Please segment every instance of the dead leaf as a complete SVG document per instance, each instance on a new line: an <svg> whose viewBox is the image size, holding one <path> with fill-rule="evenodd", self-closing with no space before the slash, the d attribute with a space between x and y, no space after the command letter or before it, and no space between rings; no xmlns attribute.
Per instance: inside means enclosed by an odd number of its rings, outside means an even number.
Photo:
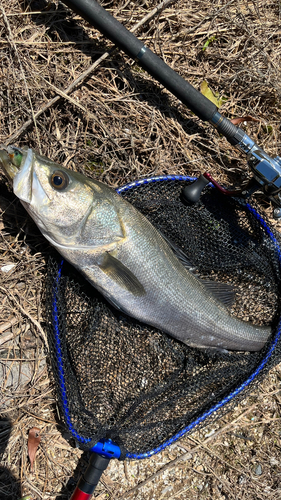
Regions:
<svg viewBox="0 0 281 500"><path fill-rule="evenodd" d="M40 433L40 429L35 427L33 427L33 428L29 430L28 437L28 454L30 462L31 468L31 472L33 472L33 465L35 457L35 455L41 439Z"/></svg>
<svg viewBox="0 0 281 500"><path fill-rule="evenodd" d="M201 83L200 88L200 90L202 94L212 102L219 108L223 103L226 100L223 98L219 98L219 94L217 92L215 95L209 87L208 84L205 80Z"/></svg>
<svg viewBox="0 0 281 500"><path fill-rule="evenodd" d="M237 125L243 122L254 121L254 122L258 122L259 120L251 116L246 116L244 117L236 118L229 120L235 125Z"/></svg>

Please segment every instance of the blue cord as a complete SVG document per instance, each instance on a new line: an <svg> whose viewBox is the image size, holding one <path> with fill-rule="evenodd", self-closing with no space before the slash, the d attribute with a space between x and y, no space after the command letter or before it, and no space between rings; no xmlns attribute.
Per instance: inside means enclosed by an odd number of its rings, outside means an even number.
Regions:
<svg viewBox="0 0 281 500"><path fill-rule="evenodd" d="M70 415L65 382L65 376L62 356L60 335L58 314L57 301L57 297L59 281L61 277L62 272L63 260L59 264L58 273L55 282L53 285L53 295L52 308L53 326L54 332L56 353L58 373L59 373L60 389L65 420L69 430L75 438L84 444L92 440L78 435L72 424Z"/></svg>
<svg viewBox="0 0 281 500"><path fill-rule="evenodd" d="M193 181L197 178L195 177L186 176L174 175L169 175L165 176L157 176L138 180L134 181L123 186L115 190L119 194L120 194L129 190L130 189L141 186L146 184L153 183L160 181L168 181L166 180L172 181L176 180L185 181Z"/></svg>

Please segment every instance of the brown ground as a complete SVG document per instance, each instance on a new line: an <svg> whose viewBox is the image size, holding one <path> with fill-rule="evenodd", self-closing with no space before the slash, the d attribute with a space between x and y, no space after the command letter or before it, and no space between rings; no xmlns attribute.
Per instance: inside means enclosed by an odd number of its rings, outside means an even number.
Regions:
<svg viewBox="0 0 281 500"><path fill-rule="evenodd" d="M141 177L158 174L196 174L206 169L222 183L237 185L249 175L244 159L208 125L202 123L131 60L118 51L100 59L111 44L92 28L58 2L3 0L0 6L0 76L1 80L0 143L31 146L56 161L116 186ZM55 398L45 365L44 332L40 325L42 317L41 293L48 247L7 186L5 176L0 172L1 198L0 311L0 369L3 403L0 440L7 444L2 460L3 469L0 473L0 498L14 500L28 494L32 500L67 500L71 495L64 489L75 470L82 452L71 447L62 436L57 420ZM280 151L280 34L280 2L276 0L198 0L166 2L166 7L160 14L152 10L159 4L154 0L136 2L116 0L107 4L107 8L130 29L151 12L151 18L135 32L153 50L198 89L203 80L225 100L221 111L228 117L251 115L259 120L245 126L248 133L273 157ZM127 463L112 461L95 493L99 499L157 500L176 499L281 499L280 383L281 371L278 365L261 384L259 393L255 392L234 410L216 423L172 446L162 453L145 461ZM33 425L40 428L42 438L32 473L27 457L27 432ZM264 209L271 215L271 208L264 202ZM15 480L9 483L8 475L13 473ZM210 41L206 50L202 50L206 40ZM23 373L18 384L18 371ZM271 222L279 229L281 223ZM11 270L2 267L12 264Z"/></svg>

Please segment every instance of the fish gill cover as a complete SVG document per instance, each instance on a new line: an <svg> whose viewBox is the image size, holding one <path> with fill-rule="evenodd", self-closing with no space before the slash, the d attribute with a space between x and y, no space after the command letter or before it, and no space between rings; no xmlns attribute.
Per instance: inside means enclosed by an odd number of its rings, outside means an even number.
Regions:
<svg viewBox="0 0 281 500"><path fill-rule="evenodd" d="M46 285L47 319L52 362L60 400L61 412L67 427L82 448L90 448L103 437L111 438L121 447L122 457L141 458L151 455L192 429L219 417L265 374L274 365L280 360L281 350L279 338L280 270L280 254L278 238L255 209L241 201L228 198L207 187L199 203L193 206L185 206L181 200L181 191L186 182L180 178L172 180L168 178L161 181L140 181L118 191L133 204L167 237L188 256L197 272L202 278L231 283L235 291L235 300L231 310L236 317L260 325L272 325L272 336L260 352L224 352L191 348L153 328L139 323L113 308L91 287L82 280L69 265L54 257L50 259L48 280Z"/></svg>

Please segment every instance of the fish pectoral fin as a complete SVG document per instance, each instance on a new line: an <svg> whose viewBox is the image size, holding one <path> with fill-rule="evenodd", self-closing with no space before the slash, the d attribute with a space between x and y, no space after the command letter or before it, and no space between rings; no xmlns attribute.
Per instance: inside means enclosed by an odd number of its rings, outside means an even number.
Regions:
<svg viewBox="0 0 281 500"><path fill-rule="evenodd" d="M231 307L235 301L235 297L236 297L235 291L232 285L225 283L220 283L215 281L207 280L202 280L201 278L201 281L207 290L219 301L227 307Z"/></svg>
<svg viewBox="0 0 281 500"><path fill-rule="evenodd" d="M135 296L142 296L146 294L145 290L143 286L138 279L123 263L108 252L107 252L102 255L101 261L99 267L103 272L120 286L131 293Z"/></svg>

